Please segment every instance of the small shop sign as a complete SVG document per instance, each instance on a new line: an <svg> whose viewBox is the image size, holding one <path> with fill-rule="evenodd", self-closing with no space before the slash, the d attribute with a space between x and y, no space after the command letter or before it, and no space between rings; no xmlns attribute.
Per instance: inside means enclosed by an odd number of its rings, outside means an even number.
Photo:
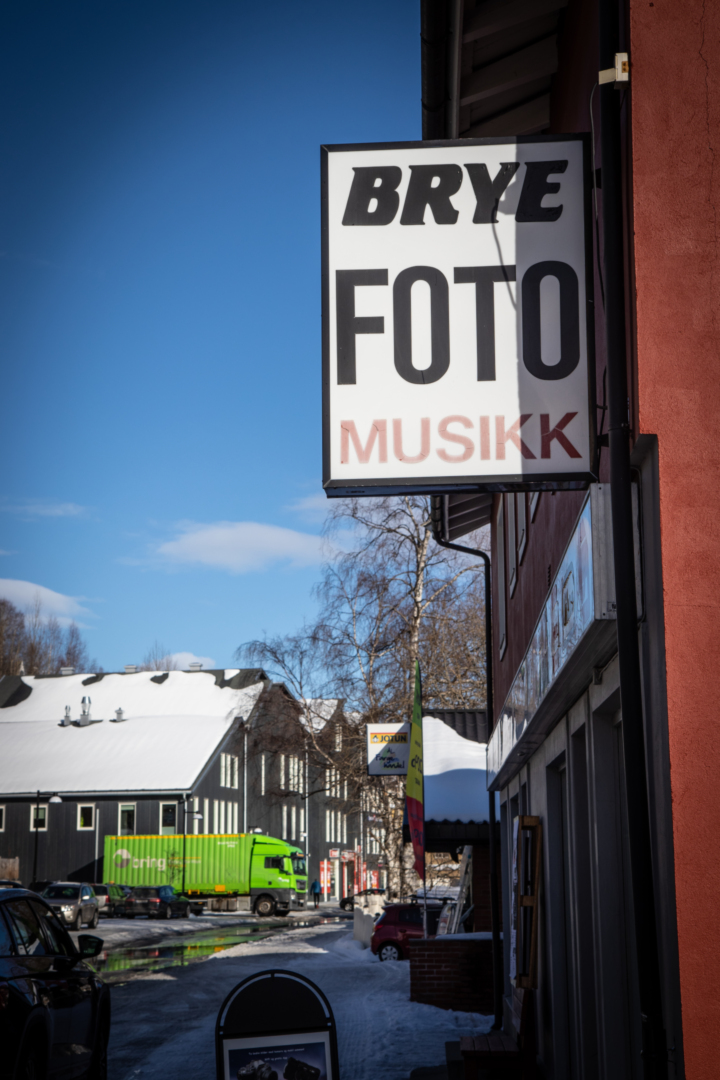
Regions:
<svg viewBox="0 0 720 1080"><path fill-rule="evenodd" d="M406 775L407 771L410 746L410 722L399 724L369 724L366 728L368 775L375 776Z"/></svg>
<svg viewBox="0 0 720 1080"><path fill-rule="evenodd" d="M486 485L523 488L587 483L595 472L591 210L588 138L580 134L417 143L338 145L322 147L323 365L324 488L328 496L437 492Z"/></svg>

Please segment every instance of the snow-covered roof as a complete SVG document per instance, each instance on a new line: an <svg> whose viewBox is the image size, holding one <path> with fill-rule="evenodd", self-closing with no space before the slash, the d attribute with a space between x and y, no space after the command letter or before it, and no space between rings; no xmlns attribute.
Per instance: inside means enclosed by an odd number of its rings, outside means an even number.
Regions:
<svg viewBox="0 0 720 1080"><path fill-rule="evenodd" d="M430 717L423 717L423 757L425 821L446 822L481 823L489 821L489 800L486 785L486 767L487 745L465 739L441 720Z"/></svg>
<svg viewBox="0 0 720 1080"><path fill-rule="evenodd" d="M189 790L238 717L248 719L264 687L262 680L240 690L224 685L211 673L173 671L160 683L151 681L152 672L105 675L101 681L83 687L83 675L51 679L24 677L23 682L32 692L23 702L0 709L0 792L7 795L41 791L89 793L147 791L176 791ZM83 695L91 698L91 722L87 726L59 725L69 704L73 721L79 720ZM115 722L116 709L123 708L123 722Z"/></svg>
<svg viewBox="0 0 720 1080"><path fill-rule="evenodd" d="M304 725L317 733L323 730L327 723L336 712L340 703L340 699L307 699L301 713L301 720Z"/></svg>

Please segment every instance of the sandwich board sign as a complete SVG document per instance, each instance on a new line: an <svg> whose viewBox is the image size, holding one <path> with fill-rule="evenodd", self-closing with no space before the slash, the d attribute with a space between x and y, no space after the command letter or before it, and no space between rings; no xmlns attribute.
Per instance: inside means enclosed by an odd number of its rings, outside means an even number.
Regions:
<svg viewBox="0 0 720 1080"><path fill-rule="evenodd" d="M336 1026L330 1003L318 986L299 973L280 969L270 969L247 977L233 989L222 1004L216 1023L215 1038L216 1062L216 1080L309 1080L340 1080Z"/></svg>
<svg viewBox="0 0 720 1080"><path fill-rule="evenodd" d="M456 490L526 490L585 486L596 474L594 395L591 209L587 135L564 135L417 143L322 146L323 276L323 483L327 496L446 492Z"/></svg>

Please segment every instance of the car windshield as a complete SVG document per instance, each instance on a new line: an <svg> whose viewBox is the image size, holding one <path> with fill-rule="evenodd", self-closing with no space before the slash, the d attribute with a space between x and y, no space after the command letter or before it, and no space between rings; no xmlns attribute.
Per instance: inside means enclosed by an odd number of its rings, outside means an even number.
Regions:
<svg viewBox="0 0 720 1080"><path fill-rule="evenodd" d="M158 896L158 890L153 888L137 888L132 891L132 896L139 899L154 898Z"/></svg>
<svg viewBox="0 0 720 1080"><path fill-rule="evenodd" d="M106 886L98 885L93 886L93 890L96 896L108 896L108 889Z"/></svg>
<svg viewBox="0 0 720 1080"><path fill-rule="evenodd" d="M304 856L292 856L293 872L297 875L304 875L307 873L306 866L306 861Z"/></svg>
<svg viewBox="0 0 720 1080"><path fill-rule="evenodd" d="M48 887L42 894L45 898L55 900L76 900L79 896L79 886L66 886L54 885Z"/></svg>

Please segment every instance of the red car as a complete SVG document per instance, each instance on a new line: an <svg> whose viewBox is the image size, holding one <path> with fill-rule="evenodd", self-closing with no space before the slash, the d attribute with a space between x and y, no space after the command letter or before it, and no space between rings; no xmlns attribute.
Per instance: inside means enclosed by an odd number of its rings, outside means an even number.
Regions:
<svg viewBox="0 0 720 1080"><path fill-rule="evenodd" d="M378 954L381 961L408 959L409 955L409 941L423 937L423 905L415 903L387 905L375 924L370 946L373 953ZM442 905L428 905L428 936L435 936Z"/></svg>

